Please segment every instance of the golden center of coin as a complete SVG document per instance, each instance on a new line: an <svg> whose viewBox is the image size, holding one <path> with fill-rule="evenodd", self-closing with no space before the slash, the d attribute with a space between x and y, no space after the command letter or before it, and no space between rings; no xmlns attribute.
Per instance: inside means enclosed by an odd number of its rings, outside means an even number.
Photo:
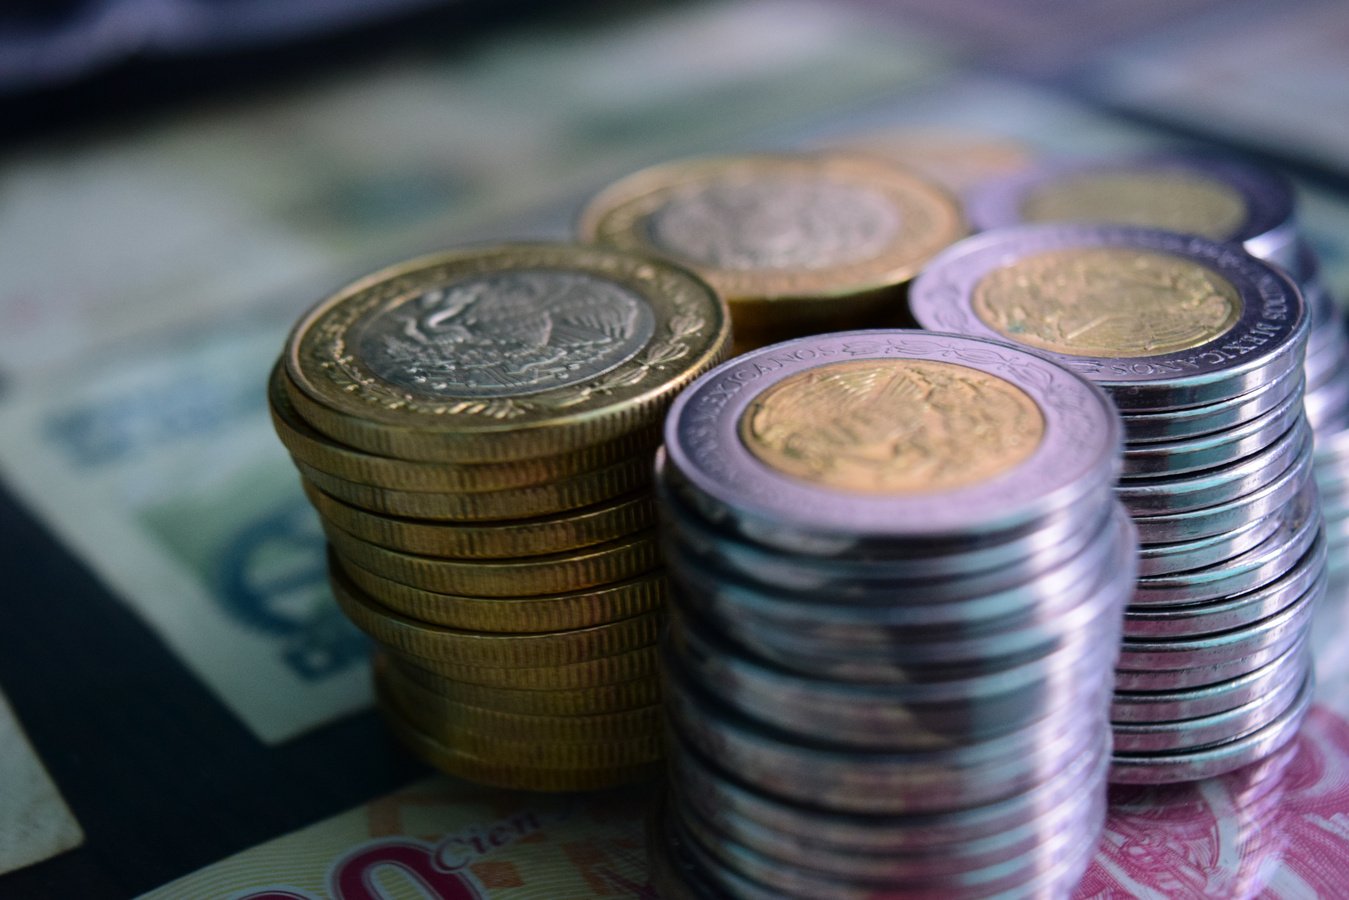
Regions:
<svg viewBox="0 0 1349 900"><path fill-rule="evenodd" d="M901 227L901 215L895 204L881 192L865 186L818 178L763 177L735 179L727 178L681 186L651 216L649 224L652 240L662 249L698 264L728 270L796 269L817 271L879 256L893 242Z"/></svg>
<svg viewBox="0 0 1349 900"><path fill-rule="evenodd" d="M1156 228L1226 241L1237 233L1247 215L1245 202L1236 190L1220 182L1191 173L1120 173L1080 175L1042 186L1032 191L1021 207L1023 219L1032 222L1088 221Z"/></svg>
<svg viewBox="0 0 1349 900"><path fill-rule="evenodd" d="M973 312L994 330L1017 343L1071 356L1130 357L1158 356L1205 345L1230 330L1242 314L1242 300L1233 284L1202 265L1166 253L1100 247L1053 250L1030 256L987 273L974 288Z"/></svg>
<svg viewBox="0 0 1349 900"><path fill-rule="evenodd" d="M788 377L757 396L739 420L740 438L750 452L768 467L814 484L843 491L871 494L925 494L954 489L985 481L1016 468L1034 452L1044 437L1045 422L1039 407L1024 391L1001 378L966 366L927 360L885 359L849 361L824 365Z"/></svg>

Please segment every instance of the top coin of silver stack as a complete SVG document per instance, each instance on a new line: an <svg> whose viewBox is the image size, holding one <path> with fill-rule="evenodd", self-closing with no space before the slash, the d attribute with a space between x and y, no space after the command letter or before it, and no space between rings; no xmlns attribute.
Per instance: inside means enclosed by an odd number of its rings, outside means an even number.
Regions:
<svg viewBox="0 0 1349 900"><path fill-rule="evenodd" d="M1124 603L1132 589L1137 554L1132 525L1111 491L1119 469L1121 429L1105 395L1089 382L1034 353L979 340L898 329L804 337L741 355L700 378L676 400L668 420L657 480L672 587L672 622L663 658L672 778L668 809L653 822L653 867L667 896L806 897L1061 895L1081 877L1103 822L1109 741L1107 713Z"/></svg>
<svg viewBox="0 0 1349 900"><path fill-rule="evenodd" d="M1311 464L1311 434L1302 411L1302 361L1308 326L1299 293L1285 272L1230 245L1169 232L1103 225L1042 225L988 231L948 250L917 281L911 294L911 311L924 326L1033 347L1106 388L1123 413L1126 445L1119 497L1132 514L1142 543L1141 576L1127 613L1114 712L1116 740L1113 780L1180 781L1228 771L1271 752L1294 735L1310 697L1310 674L1303 648L1310 612L1324 588L1325 548ZM1252 679L1267 664L1264 694L1251 688Z"/></svg>

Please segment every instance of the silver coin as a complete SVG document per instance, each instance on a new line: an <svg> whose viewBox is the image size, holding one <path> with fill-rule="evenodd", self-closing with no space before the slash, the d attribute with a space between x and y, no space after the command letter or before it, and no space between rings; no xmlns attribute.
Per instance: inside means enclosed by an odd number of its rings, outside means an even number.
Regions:
<svg viewBox="0 0 1349 900"><path fill-rule="evenodd" d="M918 324L933 330L1026 344L1028 320L1018 319L1004 331L985 321L974 306L987 279L1005 276L1013 286L1024 282L1015 276L1016 267L1050 258L1055 251L1119 251L1120 273L1141 274L1142 269L1123 263L1128 254L1169 261L1180 260L1207 274L1208 286L1195 292L1214 297L1222 285L1230 287L1236 322L1200 331L1193 340L1167 342L1181 348L1145 356L1091 355L1085 352L1055 352L1054 347L1076 345L1036 341L1042 353L1103 386L1122 412L1180 409L1233 399L1301 365L1308 325L1298 289L1283 271L1221 243L1171 233L1113 226L1045 225L1017 227L988 232L960 241L933 259L909 289L909 306ZM1093 318L1092 325L1114 341L1120 333L1137 333L1139 309L1157 308L1153 330L1160 334L1184 324L1167 315L1168 308L1183 303L1160 272L1148 291L1151 307L1123 304L1130 314L1127 323ZM1087 309L1120 307L1117 288ZM1046 313L1035 320L1047 327L1058 319Z"/></svg>
<svg viewBox="0 0 1349 900"><path fill-rule="evenodd" d="M1307 553L1322 532L1319 498L1315 485L1310 483L1277 515L1281 525L1266 541L1235 557L1210 567L1160 576L1139 577L1130 605L1134 608L1156 605L1179 606L1228 598L1254 590L1277 579L1294 567Z"/></svg>
<svg viewBox="0 0 1349 900"><path fill-rule="evenodd" d="M725 809L792 839L865 852L929 856L951 852L964 845L973 851L999 845L1083 793L1097 790L1109 761L1110 733L1104 729L1095 747L1067 761L1061 769L1030 790L997 802L956 810L946 810L927 814L894 816L859 814L798 805L779 797L753 789L720 770L673 735L670 754L672 783L679 784L689 802L706 811Z"/></svg>
<svg viewBox="0 0 1349 900"><path fill-rule="evenodd" d="M1124 674L1174 672L1191 672L1202 673L1225 664L1254 661L1262 651L1286 647L1293 642L1310 621L1315 605L1324 591L1323 586L1307 593L1274 615L1246 627L1216 634L1164 640L1123 640L1116 672L1117 680ZM1245 672L1253 669L1255 665L1246 665Z"/></svg>
<svg viewBox="0 0 1349 900"><path fill-rule="evenodd" d="M1217 714L1254 700L1275 686L1290 678L1294 670L1301 671L1309 654L1309 642L1305 635L1282 654L1260 667L1222 682L1174 691L1115 692L1110 713L1112 723L1161 722L1191 719Z"/></svg>
<svg viewBox="0 0 1349 900"><path fill-rule="evenodd" d="M1325 580L1326 546L1324 538L1320 538L1295 565L1273 581L1252 591L1203 603L1180 606L1156 605L1134 605L1125 611L1124 635L1132 639L1183 637L1211 634L1244 627L1262 620L1295 602L1309 591L1322 588L1318 583Z"/></svg>
<svg viewBox="0 0 1349 900"><path fill-rule="evenodd" d="M1282 435L1263 449L1234 462L1198 472L1157 477L1122 477L1115 494L1131 513L1143 515L1194 510L1235 500L1256 490L1292 464L1297 457L1310 452L1312 447L1312 430L1305 420L1298 416L1292 426Z"/></svg>
<svg viewBox="0 0 1349 900"><path fill-rule="evenodd" d="M1184 440L1133 445L1126 445L1121 480L1125 482L1139 477L1151 479L1160 476L1186 474L1228 465L1257 453L1276 441L1304 418L1302 395L1294 393L1270 411L1227 430Z"/></svg>
<svg viewBox="0 0 1349 900"><path fill-rule="evenodd" d="M1238 739L1265 726L1289 707L1300 690L1310 665L1304 660L1301 670L1296 670L1281 682L1272 684L1268 691L1234 708L1207 716L1181 721L1122 723L1113 723L1115 755L1198 749Z"/></svg>
<svg viewBox="0 0 1349 900"><path fill-rule="evenodd" d="M1312 455L1308 453L1298 459L1285 471L1263 486L1240 498L1221 504L1196 510L1147 516L1135 515L1134 522L1141 543L1146 544L1195 540L1232 531L1279 510L1301 492L1313 480Z"/></svg>
<svg viewBox="0 0 1349 900"><path fill-rule="evenodd" d="M652 882L663 900L733 900L732 895L722 890L700 866L684 844L676 828L667 798L663 794L657 796L647 816L646 838L648 863Z"/></svg>
<svg viewBox="0 0 1349 900"><path fill-rule="evenodd" d="M1140 545L1140 576L1166 575L1215 565L1254 547L1270 536L1280 525L1279 518L1267 515L1232 531L1188 541Z"/></svg>
<svg viewBox="0 0 1349 900"><path fill-rule="evenodd" d="M1235 770L1272 754L1295 737L1312 702L1314 680L1310 670L1297 697L1283 713L1264 727L1239 739L1210 748L1181 753L1133 754L1116 754L1112 759L1109 780L1116 783L1169 783L1200 780Z"/></svg>
<svg viewBox="0 0 1349 900"><path fill-rule="evenodd" d="M991 341L919 332L881 330L849 332L799 339L749 352L705 374L677 397L666 421L666 450L671 479L701 496L700 513L721 525L788 552L842 535L887 542L916 537L984 535L1018 529L1098 493L1118 473L1121 427L1106 398L1092 385L1039 355ZM755 400L788 377L813 370L829 385L839 380L830 364L897 360L945 363L1009 384L1027 396L1043 419L1043 437L1022 461L979 481L946 490L911 493L845 492L774 469L756 457L740 436L741 419ZM847 416L865 416L874 406L869 392L857 391L859 406L842 406L838 423L817 423L822 427L842 426ZM895 406L892 419L907 425L902 406ZM852 433L845 444L856 452L857 438ZM849 389L840 382L836 392L845 400Z"/></svg>
<svg viewBox="0 0 1349 900"><path fill-rule="evenodd" d="M1288 371L1257 386L1250 391L1229 400L1190 408L1160 412L1130 412L1122 415L1126 441L1131 445L1198 437L1234 427L1277 406L1287 397L1303 389L1305 378L1303 371L1293 366Z"/></svg>
<svg viewBox="0 0 1349 900"><path fill-rule="evenodd" d="M1086 197L1096 200L1091 209L1111 211L1091 212L1079 207L1077 213L1065 212L1074 222L1095 220L1201 233L1218 241L1242 243L1251 254L1306 274L1315 261L1307 257L1311 249L1297 240L1294 195L1289 181L1276 173L1236 160L1173 154L1154 154L1080 162L1057 162L981 185L964 199L970 221L978 231L1045 220L1048 210L1032 218L1050 192L1063 189L1087 192ZM1220 203L1230 207L1229 217L1219 222L1208 210L1187 229L1183 222L1203 207L1186 206L1183 199L1186 188L1228 198ZM1157 179L1158 195L1146 190L1147 179ZM1131 179L1110 189L1110 180ZM1143 180L1144 190L1138 190L1138 180Z"/></svg>

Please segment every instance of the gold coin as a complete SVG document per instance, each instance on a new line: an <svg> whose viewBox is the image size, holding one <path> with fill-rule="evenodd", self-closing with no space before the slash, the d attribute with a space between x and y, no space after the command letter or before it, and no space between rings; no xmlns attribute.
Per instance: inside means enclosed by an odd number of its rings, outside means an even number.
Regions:
<svg viewBox="0 0 1349 900"><path fill-rule="evenodd" d="M410 720L429 733L435 733L440 727L454 732L465 731L505 741L530 741L572 743L658 739L662 726L662 708L658 703L633 709L584 715L525 715L462 703L426 689L411 681L400 679L396 669L376 667L388 695L399 709L406 711Z"/></svg>
<svg viewBox="0 0 1349 900"><path fill-rule="evenodd" d="M657 424L678 390L722 359L730 340L725 303L696 275L664 261L606 249L558 244L521 244L443 252L391 267L344 288L309 312L293 330L286 350L287 391L299 414L319 431L340 442L383 456L443 462L482 463L550 456L610 440Z"/></svg>
<svg viewBox="0 0 1349 900"><path fill-rule="evenodd" d="M486 597L517 597L569 593L625 580L650 572L661 564L653 529L615 541L564 553L505 560L455 560L412 555L377 546L360 540L325 520L323 527L329 541L340 557L396 581L428 591Z"/></svg>
<svg viewBox="0 0 1349 900"><path fill-rule="evenodd" d="M557 767L527 766L503 762L495 754L475 755L446 745L412 726L395 710L381 704L380 708L386 722L399 740L414 754L430 765L445 773L479 783L507 789L554 792L591 791L648 781L660 775L664 768L663 760L622 765L599 765L588 767Z"/></svg>
<svg viewBox="0 0 1349 900"><path fill-rule="evenodd" d="M471 631L530 633L572 630L629 618L664 606L669 580L662 569L632 579L581 591L537 597L482 597L432 592L409 586L370 571L329 552L329 567L342 571L359 588L382 605L410 618L433 624Z"/></svg>
<svg viewBox="0 0 1349 900"><path fill-rule="evenodd" d="M660 681L658 677L645 677L623 682L576 689L556 690L544 689L522 690L488 687L451 680L403 660L381 655L390 670L396 672L399 680L416 684L427 691L460 704L529 716L561 716L594 715L625 711L660 703Z"/></svg>
<svg viewBox="0 0 1349 900"><path fill-rule="evenodd" d="M1232 328L1242 315L1242 301L1234 285L1217 273L1200 264L1161 252L1102 247L1044 251L989 272L973 289L973 310L986 324L1014 342L1067 355L1128 358L1161 355L1208 344Z"/></svg>
<svg viewBox="0 0 1349 900"><path fill-rule="evenodd" d="M331 584L339 606L355 624L382 645L424 661L445 661L460 665L487 667L533 668L568 665L619 654L655 644L665 613L657 611L616 622L570 631L527 634L464 631L429 625L407 618L379 605L351 584L338 569L330 572Z"/></svg>
<svg viewBox="0 0 1349 900"><path fill-rule="evenodd" d="M865 494L914 494L953 490L996 477L1025 461L1042 442L1046 422L1036 403L1021 388L993 375L953 363L912 359L874 359L826 364L783 379L753 399L738 422L741 441L766 466L797 478L832 489Z"/></svg>
<svg viewBox="0 0 1349 900"><path fill-rule="evenodd" d="M619 248L659 254L696 269L729 301L737 330L786 332L789 322L803 329L825 330L835 319L880 315L903 304L895 288L911 279L931 257L966 233L955 198L925 178L880 159L844 154L800 154L705 158L669 163L638 172L606 188L588 204L578 225L583 238Z"/></svg>
<svg viewBox="0 0 1349 900"><path fill-rule="evenodd" d="M428 670L444 678L481 686L514 690L575 690L626 682L641 678L654 677L658 671L658 657L655 646L643 647L620 654L559 666L529 667L499 667L466 665L448 660L409 656L386 645L383 650L402 667L413 666Z"/></svg>
<svg viewBox="0 0 1349 900"><path fill-rule="evenodd" d="M914 170L958 195L980 183L1026 171L1035 161L1035 155L1026 145L1005 136L942 128L918 127L897 127L831 140L824 146L837 151L873 154Z"/></svg>
<svg viewBox="0 0 1349 900"><path fill-rule="evenodd" d="M1023 201L1020 213L1027 222L1085 221L1149 227L1224 240L1237 233L1247 215L1246 202L1237 189L1195 171L1094 171L1077 173L1035 187Z"/></svg>
<svg viewBox="0 0 1349 900"><path fill-rule="evenodd" d="M509 490L466 493L404 492L343 480L295 459L296 466L304 478L325 492L352 505L380 514L409 518L455 521L491 521L548 516L595 505L651 487L654 454L629 458L602 469L580 474L561 481Z"/></svg>
<svg viewBox="0 0 1349 900"><path fill-rule="evenodd" d="M498 559L564 552L616 540L626 535L653 527L655 523L655 501L651 493L645 492L578 511L548 518L511 520L466 526L384 516L348 505L304 481L304 488L311 502L322 516L345 531L373 544L414 554L445 557Z"/></svg>
<svg viewBox="0 0 1349 900"><path fill-rule="evenodd" d="M269 383L269 407L276 432L293 457L311 467L342 480L398 491L460 493L496 491L547 484L602 468L635 457L649 457L660 442L660 428L643 429L606 443L576 449L560 456L540 457L503 463L460 464L417 462L378 456L338 444L310 427L295 410L286 392L284 367L278 364Z"/></svg>
<svg viewBox="0 0 1349 900"><path fill-rule="evenodd" d="M550 741L530 738L512 740L459 727L455 723L433 717L424 710L410 708L400 703L383 680L376 675L375 681L377 701L417 731L449 749L482 759L529 768L556 769L591 769L609 765L623 766L656 761L663 757L663 735L658 728L654 733L626 739L603 739L568 741Z"/></svg>

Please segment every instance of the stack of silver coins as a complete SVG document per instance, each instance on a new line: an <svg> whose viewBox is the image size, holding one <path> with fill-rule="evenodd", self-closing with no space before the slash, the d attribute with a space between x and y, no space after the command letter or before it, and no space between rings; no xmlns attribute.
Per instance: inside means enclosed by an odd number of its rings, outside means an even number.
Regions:
<svg viewBox="0 0 1349 900"><path fill-rule="evenodd" d="M1332 568L1349 569L1349 394L1349 337L1344 316L1321 280L1316 253L1301 235L1296 216L1296 198L1291 184L1278 173L1241 161L1211 156L1153 155L1053 163L979 185L966 200L973 227L984 230L1038 222L1095 222L1141 226L1192 234L1241 245L1251 254L1282 266L1292 275L1305 299L1310 325L1305 362L1305 409L1316 439L1316 476L1320 486Z"/></svg>
<svg viewBox="0 0 1349 900"><path fill-rule="evenodd" d="M989 231L947 250L916 282L909 301L917 321L931 329L1004 340L1043 352L1106 389L1122 412L1125 434L1124 467L1117 494L1132 515L1141 541L1140 576L1126 615L1114 700L1115 746L1111 779L1122 782L1182 782L1229 771L1271 754L1294 736L1311 698L1311 676L1306 645L1311 612L1325 588L1325 545L1313 472L1311 432L1302 410L1303 358L1308 326L1299 292L1285 272L1228 244L1163 231L1098 225L1043 225Z"/></svg>
<svg viewBox="0 0 1349 900"><path fill-rule="evenodd" d="M664 896L767 898L1064 895L1086 870L1102 825L1111 733L1107 718L1124 607L1135 581L1137 544L1131 520L1111 491L1120 468L1122 429L1107 397L1095 385L1039 355L983 340L902 330L876 330L798 338L737 357L694 382L672 406L657 474L664 549L673 582L671 624L663 652L671 784L667 805L653 823L653 865Z"/></svg>

